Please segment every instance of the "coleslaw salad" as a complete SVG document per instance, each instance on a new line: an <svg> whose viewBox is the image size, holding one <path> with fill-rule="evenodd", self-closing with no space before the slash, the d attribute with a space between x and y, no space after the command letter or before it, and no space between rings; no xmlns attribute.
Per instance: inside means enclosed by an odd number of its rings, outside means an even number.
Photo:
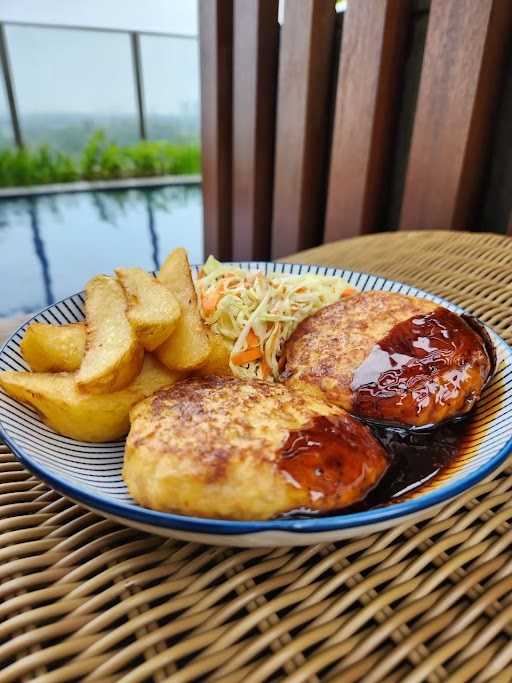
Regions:
<svg viewBox="0 0 512 683"><path fill-rule="evenodd" d="M230 368L234 375L243 379L252 379L256 378L274 381L279 378L285 343L302 320L324 307L357 292L350 284L338 277L310 274L301 275L285 273L266 275L260 271L249 271L221 263L210 256L200 270L196 282L200 312L204 321L216 333L221 335L232 347L230 357Z"/></svg>

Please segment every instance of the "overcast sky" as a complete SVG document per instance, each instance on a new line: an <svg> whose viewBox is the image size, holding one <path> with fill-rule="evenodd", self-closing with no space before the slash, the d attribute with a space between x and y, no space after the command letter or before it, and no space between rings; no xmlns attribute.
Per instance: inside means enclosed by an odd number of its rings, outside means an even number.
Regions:
<svg viewBox="0 0 512 683"><path fill-rule="evenodd" d="M98 27L148 31L158 31L185 34L197 34L198 29L197 10L197 0L0 0L0 21L14 21Z"/></svg>
<svg viewBox="0 0 512 683"><path fill-rule="evenodd" d="M124 34L51 28L55 24L147 31L159 31L184 35L197 35L197 1L192 0L0 0L0 20L47 24L47 29L24 26L6 26L7 43L20 113L51 113L57 112L74 113L128 114L136 111L132 61L129 38ZM198 44L196 39L143 36L142 41L142 58L148 113L179 113L198 105L199 96Z"/></svg>

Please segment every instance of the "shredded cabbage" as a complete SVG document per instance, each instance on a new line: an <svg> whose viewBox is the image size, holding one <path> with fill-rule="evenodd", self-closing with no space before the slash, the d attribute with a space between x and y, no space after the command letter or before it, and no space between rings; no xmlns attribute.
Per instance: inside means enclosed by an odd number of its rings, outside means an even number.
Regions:
<svg viewBox="0 0 512 683"><path fill-rule="evenodd" d="M229 365L234 375L241 378L255 378L277 380L280 374L280 364L284 344L301 321L321 308L355 292L347 282L338 277L309 274L271 273L267 275L260 270L245 270L221 263L211 256L200 270L196 285L201 315L206 323L232 345Z"/></svg>

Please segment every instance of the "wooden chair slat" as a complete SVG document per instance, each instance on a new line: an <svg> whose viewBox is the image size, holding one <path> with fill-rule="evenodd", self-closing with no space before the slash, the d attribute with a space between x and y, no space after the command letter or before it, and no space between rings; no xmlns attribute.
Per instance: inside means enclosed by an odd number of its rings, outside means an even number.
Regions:
<svg viewBox="0 0 512 683"><path fill-rule="evenodd" d="M235 0L234 7L233 120L233 258L237 260L264 260L270 256L274 152L275 106L279 33L278 14L278 0Z"/></svg>
<svg viewBox="0 0 512 683"><path fill-rule="evenodd" d="M332 75L336 16L334 2L313 0L293 0L286 3L280 43L278 85L272 236L272 257L276 258L317 244L321 239L325 193L331 80Z"/></svg>
<svg viewBox="0 0 512 683"><path fill-rule="evenodd" d="M335 118L330 169L325 228L325 241L331 241L373 231L378 228L379 213L386 188L385 179L391 154L398 91L403 70L405 41L410 3L399 0L349 0L343 23L340 69L337 86Z"/></svg>
<svg viewBox="0 0 512 683"><path fill-rule="evenodd" d="M475 215L484 165L486 160L486 150L507 41L510 37L512 5L508 0L466 0L462 2L447 2L443 0L432 0L424 59L400 219L400 227L404 229L470 228L471 217Z"/></svg>
<svg viewBox="0 0 512 683"><path fill-rule="evenodd" d="M485 170L484 195L481 208L476 217L476 227L478 231L488 231L502 233L507 233L509 222L512 218L512 66L512 45L510 45L504 71L505 75L501 85L498 105L492 125L492 135L489 147L489 162Z"/></svg>
<svg viewBox="0 0 512 683"><path fill-rule="evenodd" d="M205 254L213 253L221 259L230 259L232 249L231 214L232 128L232 64L233 42L233 0L208 0L199 4L201 87L202 166L203 211L205 250Z"/></svg>

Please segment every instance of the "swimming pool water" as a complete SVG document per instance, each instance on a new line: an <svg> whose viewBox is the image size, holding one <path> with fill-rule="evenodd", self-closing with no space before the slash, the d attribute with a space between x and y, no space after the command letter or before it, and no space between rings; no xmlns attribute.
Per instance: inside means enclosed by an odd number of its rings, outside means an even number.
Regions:
<svg viewBox="0 0 512 683"><path fill-rule="evenodd" d="M192 186L174 186L152 189L90 192L0 200L0 318L30 313L82 289L89 278L98 273L111 274L114 267L138 265L148 270L157 270L168 252L177 246L184 246L188 251L191 262L200 262L203 258L202 204L201 188Z"/></svg>

